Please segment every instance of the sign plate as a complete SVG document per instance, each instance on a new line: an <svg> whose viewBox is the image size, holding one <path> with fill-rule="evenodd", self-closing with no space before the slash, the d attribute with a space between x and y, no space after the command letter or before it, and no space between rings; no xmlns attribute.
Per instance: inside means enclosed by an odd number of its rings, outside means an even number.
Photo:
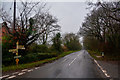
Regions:
<svg viewBox="0 0 120 80"><path fill-rule="evenodd" d="M14 58L20 58L22 56L20 55L18 56L14 56Z"/></svg>
<svg viewBox="0 0 120 80"><path fill-rule="evenodd" d="M18 58L14 61L16 61L16 64L18 64L19 60Z"/></svg>
<svg viewBox="0 0 120 80"><path fill-rule="evenodd" d="M18 45L18 49L25 49L24 45Z"/></svg>
<svg viewBox="0 0 120 80"><path fill-rule="evenodd" d="M9 52L18 53L18 49L10 49Z"/></svg>

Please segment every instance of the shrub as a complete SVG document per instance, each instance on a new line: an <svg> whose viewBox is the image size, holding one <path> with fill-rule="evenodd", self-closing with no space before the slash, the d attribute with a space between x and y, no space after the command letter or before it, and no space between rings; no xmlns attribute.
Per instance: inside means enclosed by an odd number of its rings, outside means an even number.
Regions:
<svg viewBox="0 0 120 80"><path fill-rule="evenodd" d="M52 58L52 57L56 57L58 55L55 53L31 53L29 54L28 54L24 56L23 55L20 59L20 63L19 61L20 65L22 63L28 63L38 61L45 59Z"/></svg>
<svg viewBox="0 0 120 80"><path fill-rule="evenodd" d="M35 43L33 43L33 44L29 46L28 51L28 53L47 53L49 51L47 46L45 45L39 45Z"/></svg>

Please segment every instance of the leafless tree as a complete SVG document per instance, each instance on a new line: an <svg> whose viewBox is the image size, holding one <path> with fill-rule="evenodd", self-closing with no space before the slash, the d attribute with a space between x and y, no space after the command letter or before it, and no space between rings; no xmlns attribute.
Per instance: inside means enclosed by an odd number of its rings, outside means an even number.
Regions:
<svg viewBox="0 0 120 80"><path fill-rule="evenodd" d="M57 25L57 21L58 21L56 18L49 14L49 12L45 9L46 3L34 2L26 2L20 1L22 2L18 4L20 4L19 7L16 7L20 9L17 10L18 12L17 16L18 15L16 18L16 28L15 35L13 35L12 31L11 34L13 37L17 37L17 39L12 39L15 40L15 43L18 39L20 43L24 45L26 46L24 47L26 47L31 44L37 40L38 40L39 37L40 39L43 34L45 34L43 35L47 37L42 39L48 40L47 39L48 35L52 32L60 29L60 27L61 26ZM10 15L2 8L1 10L0 8L1 13L0 16L1 16L3 21L11 24L9 25L12 25L12 18L14 17L9 17ZM13 27L11 26L10 26L11 28Z"/></svg>

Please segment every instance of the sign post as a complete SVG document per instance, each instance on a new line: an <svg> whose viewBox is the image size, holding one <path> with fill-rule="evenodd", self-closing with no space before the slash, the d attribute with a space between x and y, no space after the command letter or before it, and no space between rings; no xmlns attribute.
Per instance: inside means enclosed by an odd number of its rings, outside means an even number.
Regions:
<svg viewBox="0 0 120 80"><path fill-rule="evenodd" d="M101 53L103 58L104 58L104 52Z"/></svg>
<svg viewBox="0 0 120 80"><path fill-rule="evenodd" d="M19 42L17 40L16 45L16 49L10 49L9 52L16 53L16 56L13 58L16 58L15 62L16 60L16 65L20 64L18 63L19 61L18 57L19 58L21 57L21 55L18 56L18 49L25 49L24 45L19 45Z"/></svg>

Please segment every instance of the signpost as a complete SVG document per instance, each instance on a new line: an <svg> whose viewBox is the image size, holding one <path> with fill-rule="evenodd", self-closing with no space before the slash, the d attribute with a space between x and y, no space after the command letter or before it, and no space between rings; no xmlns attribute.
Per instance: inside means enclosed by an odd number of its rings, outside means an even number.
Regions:
<svg viewBox="0 0 120 80"><path fill-rule="evenodd" d="M13 58L16 58L15 62L16 60L16 65L18 65L19 59L17 59L21 57L21 55L18 56L18 49L25 49L24 45L19 45L19 44L18 40L16 44L16 49L10 49L9 52L16 53L16 56Z"/></svg>
<svg viewBox="0 0 120 80"><path fill-rule="evenodd" d="M101 53L103 58L104 58L104 52Z"/></svg>

